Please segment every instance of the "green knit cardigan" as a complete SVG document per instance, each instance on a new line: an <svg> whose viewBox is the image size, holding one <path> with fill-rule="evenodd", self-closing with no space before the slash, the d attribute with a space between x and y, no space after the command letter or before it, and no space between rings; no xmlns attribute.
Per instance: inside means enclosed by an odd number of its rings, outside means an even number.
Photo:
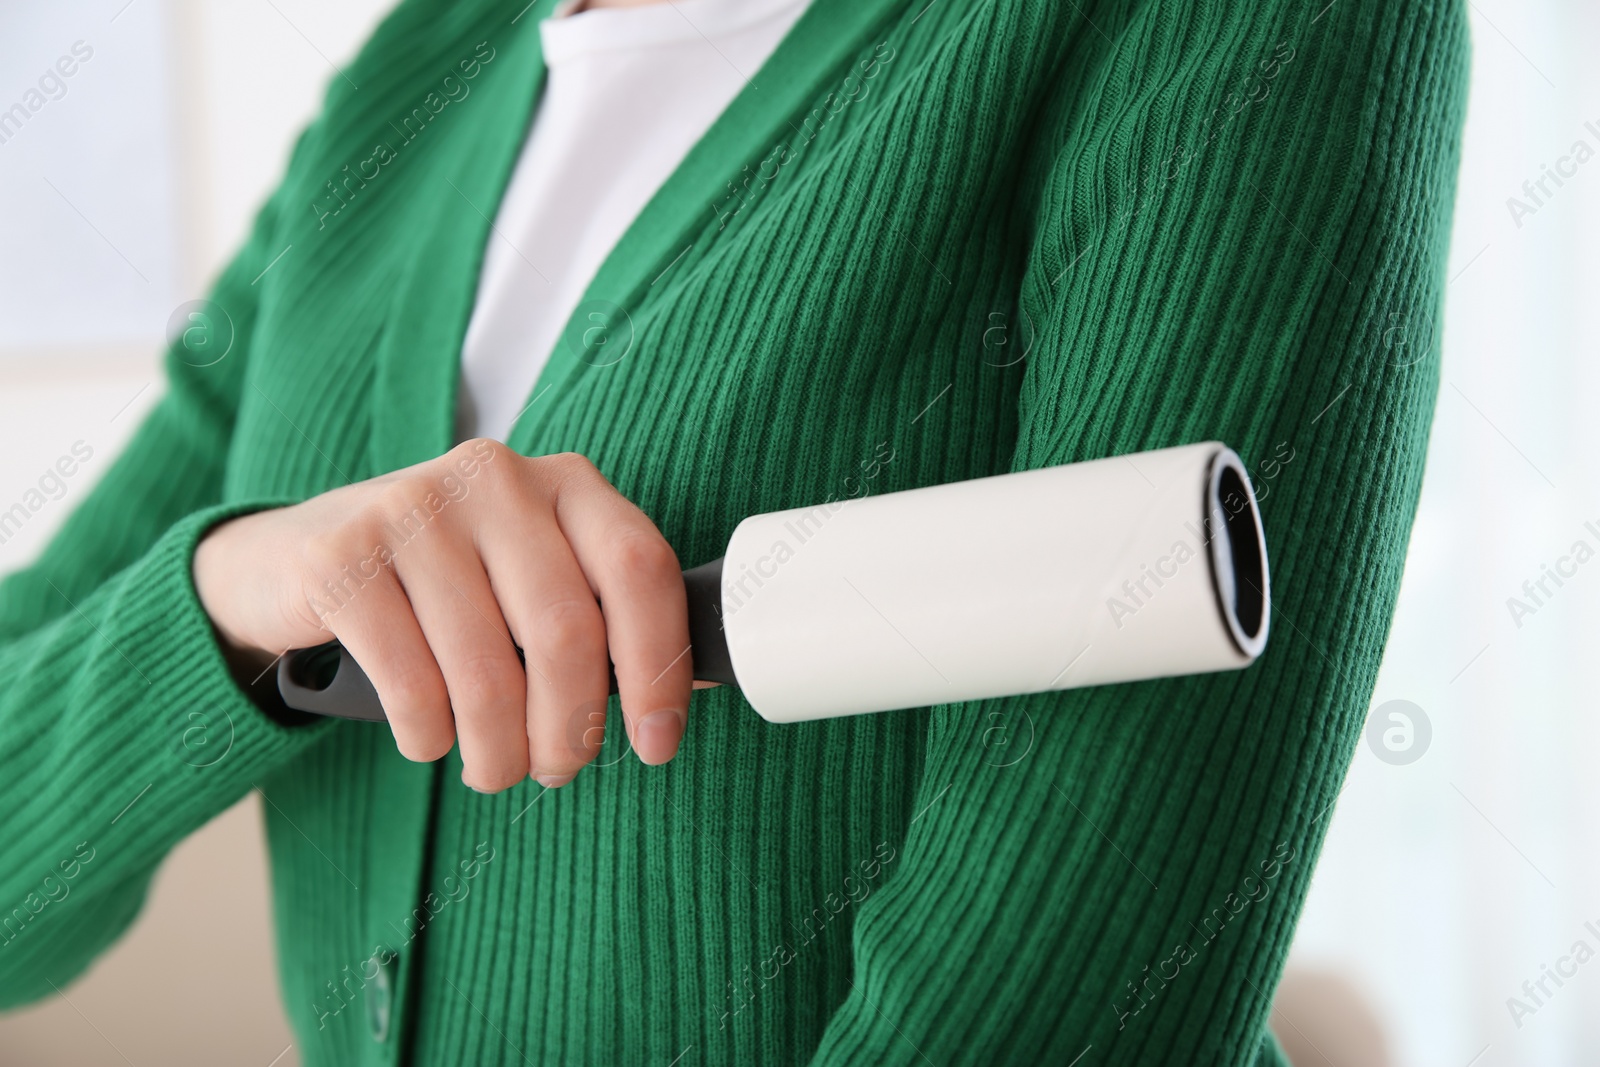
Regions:
<svg viewBox="0 0 1600 1067"><path fill-rule="evenodd" d="M254 788L265 796L283 994L306 1064L1247 1064L1281 1059L1265 1021L1328 817L1359 735L1399 582L1438 382L1437 329L1468 63L1465 5L1455 0L817 0L651 201L597 273L508 440L524 454L581 451L658 524L687 567L712 559L750 513L1212 439L1236 446L1259 484L1276 594L1272 646L1250 670L793 725L765 724L731 688L696 693L680 757L644 767L614 730L596 764L554 793L531 781L491 797L464 788L456 754L433 766L407 763L382 725L285 722L229 674L189 577L195 541L225 515L290 503L448 450L461 348L486 241L543 83L537 26L553 0L405 0L339 76L193 335L168 353L166 395L40 560L0 585L0 1004L18 1004L64 986L131 923L167 850Z"/></svg>

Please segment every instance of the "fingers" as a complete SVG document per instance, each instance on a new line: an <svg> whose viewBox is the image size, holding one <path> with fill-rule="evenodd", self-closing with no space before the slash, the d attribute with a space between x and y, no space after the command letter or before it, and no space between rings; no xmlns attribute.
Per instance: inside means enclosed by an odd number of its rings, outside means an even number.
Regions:
<svg viewBox="0 0 1600 1067"><path fill-rule="evenodd" d="M580 457L550 457L562 459L566 466L554 492L555 518L600 603L610 657L615 666L623 712L635 750L646 764L663 764L676 754L685 726L692 676L685 588L676 554L646 515L617 492L593 466Z"/></svg>
<svg viewBox="0 0 1600 1067"><path fill-rule="evenodd" d="M430 762L441 758L450 751L456 737L450 699L444 677L403 588L388 568L361 588L361 611L342 609L327 614L323 621L362 667L377 693L400 752L411 761Z"/></svg>
<svg viewBox="0 0 1600 1067"><path fill-rule="evenodd" d="M564 784L595 756L602 742L609 688L606 624L588 582L549 509L533 505L512 520L484 528L479 533L480 549L495 597L528 661L524 743L533 775L550 788Z"/></svg>
<svg viewBox="0 0 1600 1067"><path fill-rule="evenodd" d="M436 532L442 542L425 555L399 554L395 565L416 620L443 677L461 750L464 783L479 792L496 792L518 784L528 776L530 767L526 728L527 683L512 638L488 578L469 539L442 528Z"/></svg>
<svg viewBox="0 0 1600 1067"><path fill-rule="evenodd" d="M384 574L363 592L359 611L343 610L336 632L373 680L403 754L412 759L438 759L459 739L465 784L485 793L509 788L531 774L550 788L564 784L595 757L603 739L610 664L614 662L624 717L635 750L646 764L661 764L675 756L683 734L692 677L685 589L676 555L647 516L615 490L591 463L576 455L524 458L495 443L469 442L438 462L390 475L367 488L380 494L357 542L379 530L420 528L385 556ZM433 483L462 459L461 449L474 449L482 472L470 494L457 484L448 509L429 504L426 515L409 506L413 497L442 499Z"/></svg>

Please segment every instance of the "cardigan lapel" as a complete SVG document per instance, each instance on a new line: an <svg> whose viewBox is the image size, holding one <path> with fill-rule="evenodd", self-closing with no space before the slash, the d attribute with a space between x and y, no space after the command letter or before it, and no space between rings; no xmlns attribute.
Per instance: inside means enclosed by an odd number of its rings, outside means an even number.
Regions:
<svg viewBox="0 0 1600 1067"><path fill-rule="evenodd" d="M382 473L439 456L454 443L454 410L461 350L494 217L522 145L546 76L537 23L554 8L559 0L536 0L500 35L489 39L497 54L481 75L474 93L455 105L461 112L439 116L452 121L439 142L417 149L428 153L406 210L415 211L422 238L400 270L397 288L377 355L371 449L374 473Z"/></svg>
<svg viewBox="0 0 1600 1067"><path fill-rule="evenodd" d="M373 436L375 470L384 471L436 457L452 445L462 342L469 322L491 224L523 144L546 73L536 24L555 7L556 0L536 0L506 44L494 70L496 83L480 87L489 99L469 122L451 130L452 148L436 153L435 170L423 179L439 188L423 200L432 207L418 256L406 266L378 355ZM729 180L788 136L788 124L906 0L812 0L810 7L638 215L605 258L535 384L533 398L553 388L557 394L585 366L578 341L590 324L584 310L597 304L626 309L638 306L650 284L684 249ZM526 452L545 406L526 408L509 435L509 444Z"/></svg>

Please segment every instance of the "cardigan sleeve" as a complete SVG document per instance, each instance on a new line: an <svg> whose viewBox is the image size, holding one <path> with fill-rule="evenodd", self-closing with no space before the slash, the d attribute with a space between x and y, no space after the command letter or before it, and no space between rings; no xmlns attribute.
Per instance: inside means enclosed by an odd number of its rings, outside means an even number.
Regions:
<svg viewBox="0 0 1600 1067"><path fill-rule="evenodd" d="M1168 4L1134 0L1086 5L1040 119L1039 174L1017 305L1037 332L1021 385L1015 470L1211 439L1233 444L1249 466L1260 497L1272 569L1273 633L1266 654L1249 670L933 708L923 781L894 879L860 907L853 933L854 977L812 1060L814 1067L866 1064L1282 1062L1265 1024L1331 808L1361 732L1399 583L1438 382L1437 329L1465 94L1466 6L1452 0Z"/></svg>
<svg viewBox="0 0 1600 1067"><path fill-rule="evenodd" d="M0 1008L43 996L71 980L134 919L157 864L176 843L242 797L257 778L324 735L322 727L287 728L265 715L232 677L192 584L191 553L206 529L228 516L281 501L221 503L225 464L261 290L254 282L276 254L277 200L265 205L244 248L217 281L209 296L212 333L175 341L165 360L167 391L126 447L35 563L0 582L0 856ZM219 360L214 347L228 342L227 320L232 322L232 344ZM94 460L91 447L75 454L86 466Z"/></svg>

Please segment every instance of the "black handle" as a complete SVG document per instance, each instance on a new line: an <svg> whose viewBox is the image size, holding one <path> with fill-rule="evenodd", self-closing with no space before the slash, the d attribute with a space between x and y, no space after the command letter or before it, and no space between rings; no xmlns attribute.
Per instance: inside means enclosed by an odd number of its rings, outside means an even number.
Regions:
<svg viewBox="0 0 1600 1067"><path fill-rule="evenodd" d="M363 669L338 641L288 652L279 660L277 677L280 694L289 708L339 718L381 722L387 720L376 692ZM693 676L697 680L737 685L722 625L720 593L722 562L721 558L684 572ZM614 668L610 677L611 693L618 691Z"/></svg>

